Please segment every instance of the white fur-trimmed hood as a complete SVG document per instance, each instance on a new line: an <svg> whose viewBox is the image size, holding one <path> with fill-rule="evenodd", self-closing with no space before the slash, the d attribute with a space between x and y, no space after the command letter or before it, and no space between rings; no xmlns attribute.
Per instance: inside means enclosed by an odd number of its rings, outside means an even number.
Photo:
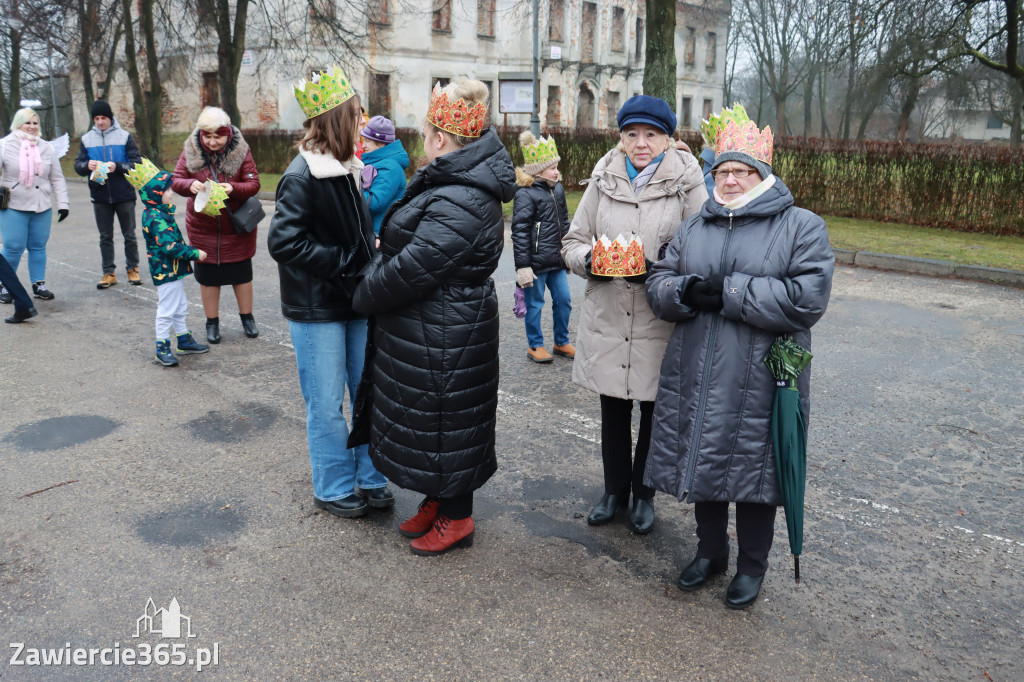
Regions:
<svg viewBox="0 0 1024 682"><path fill-rule="evenodd" d="M329 153L314 152L303 148L298 151L307 164L313 177L320 179L343 176L360 172L364 166L360 159L354 156L347 162L340 162Z"/></svg>

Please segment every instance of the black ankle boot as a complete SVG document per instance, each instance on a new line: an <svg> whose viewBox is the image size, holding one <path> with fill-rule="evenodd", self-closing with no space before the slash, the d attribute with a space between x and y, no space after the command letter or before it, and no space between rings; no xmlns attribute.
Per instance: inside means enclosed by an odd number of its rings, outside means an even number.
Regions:
<svg viewBox="0 0 1024 682"><path fill-rule="evenodd" d="M711 577L725 572L728 565L728 556L712 559L697 557L682 570L676 585L683 591L694 591L704 586Z"/></svg>
<svg viewBox="0 0 1024 682"><path fill-rule="evenodd" d="M256 338L259 333L252 314L241 314L240 317L245 335L250 338Z"/></svg>
<svg viewBox="0 0 1024 682"><path fill-rule="evenodd" d="M206 333L207 341L212 344L216 344L220 342L221 338L219 330L219 317L215 318L207 318L206 323Z"/></svg>
<svg viewBox="0 0 1024 682"><path fill-rule="evenodd" d="M604 525L612 521L617 510L621 507L625 507L628 502L628 495L623 496L606 493L597 504L590 513L587 518L588 525Z"/></svg>
<svg viewBox="0 0 1024 682"><path fill-rule="evenodd" d="M641 534L647 534L652 530L655 518L653 499L638 499L634 498L629 518L630 524L634 533Z"/></svg>
<svg viewBox="0 0 1024 682"><path fill-rule="evenodd" d="M753 576L737 573L727 588L726 599L726 606L732 609L744 609L750 606L758 598L764 576Z"/></svg>

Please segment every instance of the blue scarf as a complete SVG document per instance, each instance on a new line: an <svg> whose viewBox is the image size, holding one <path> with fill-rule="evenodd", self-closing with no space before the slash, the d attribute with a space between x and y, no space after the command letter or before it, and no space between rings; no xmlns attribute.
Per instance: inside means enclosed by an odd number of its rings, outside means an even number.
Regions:
<svg viewBox="0 0 1024 682"><path fill-rule="evenodd" d="M631 183L641 171L635 168L627 155L626 160L626 168L629 179ZM663 152L662 154L655 158L650 163L651 166L661 162L666 154Z"/></svg>

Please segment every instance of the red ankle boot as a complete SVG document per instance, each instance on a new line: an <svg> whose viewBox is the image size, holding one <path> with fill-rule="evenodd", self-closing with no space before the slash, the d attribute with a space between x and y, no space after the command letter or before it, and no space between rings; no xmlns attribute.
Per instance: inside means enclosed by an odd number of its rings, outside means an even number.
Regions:
<svg viewBox="0 0 1024 682"><path fill-rule="evenodd" d="M443 516L438 516L429 532L423 536L412 541L410 546L413 553L423 556L433 556L441 554L454 547L468 547L472 545L475 526L471 516L464 519L453 520Z"/></svg>
<svg viewBox="0 0 1024 682"><path fill-rule="evenodd" d="M427 498L420 505L416 514L407 520L399 526L399 532L402 536L412 538L418 538L424 535L431 529L437 516L439 502L434 499Z"/></svg>

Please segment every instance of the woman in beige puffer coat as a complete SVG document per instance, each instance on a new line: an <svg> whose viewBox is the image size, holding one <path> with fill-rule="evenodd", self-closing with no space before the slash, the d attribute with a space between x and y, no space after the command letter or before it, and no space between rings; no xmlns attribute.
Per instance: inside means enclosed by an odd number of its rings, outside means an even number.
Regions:
<svg viewBox="0 0 1024 682"><path fill-rule="evenodd" d="M661 362L673 326L655 317L645 299L644 275L614 278L591 275L590 258L594 238L641 237L649 269L675 234L681 222L698 211L708 197L700 167L690 152L677 149L670 138L677 120L666 101L643 95L630 98L618 113L621 144L598 161L562 246L562 256L570 272L588 279L580 317L572 381L601 395L603 457L605 493L586 519L591 526L611 523L618 508L627 506L632 491L631 530L641 534L651 531L654 522L653 489L642 484L650 440L651 422ZM640 402L640 430L633 455L631 416L634 399Z"/></svg>

